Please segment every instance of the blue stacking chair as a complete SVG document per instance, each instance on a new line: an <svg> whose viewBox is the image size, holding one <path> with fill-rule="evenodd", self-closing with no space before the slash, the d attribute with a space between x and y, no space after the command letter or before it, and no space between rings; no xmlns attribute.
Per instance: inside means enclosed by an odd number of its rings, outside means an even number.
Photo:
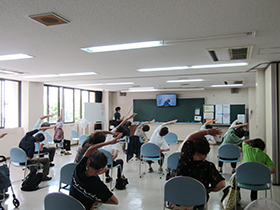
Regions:
<svg viewBox="0 0 280 210"><path fill-rule="evenodd" d="M240 148L233 144L227 143L219 147L218 152L218 160L224 162L232 163L235 162L239 162L240 160Z"/></svg>
<svg viewBox="0 0 280 210"><path fill-rule="evenodd" d="M71 185L72 177L74 171L77 165L77 163L67 163L69 164L65 164L60 170L60 174L59 189L58 191L60 192L61 188L66 189L66 187ZM62 187L62 184L66 184L66 186Z"/></svg>
<svg viewBox="0 0 280 210"><path fill-rule="evenodd" d="M55 193L50 193L45 196L44 201L44 210L59 210L63 209L74 210L85 210L85 208L83 204L81 202L69 195L63 194L64 193L53 192Z"/></svg>
<svg viewBox="0 0 280 210"><path fill-rule="evenodd" d="M88 136L89 135L82 134L79 138L79 145L82 145L84 141L85 141Z"/></svg>
<svg viewBox="0 0 280 210"><path fill-rule="evenodd" d="M113 168L117 168L122 166L119 164L115 166L113 166L113 159L111 153L110 153L107 151L103 149L97 149L101 152L104 153L107 158L107 163L108 169L111 169L111 177L113 177ZM110 187L113 191L112 186L112 180L110 183Z"/></svg>
<svg viewBox="0 0 280 210"><path fill-rule="evenodd" d="M178 144L178 137L175 133L171 132L168 133L168 134L164 136L164 138L167 143L167 144L171 145L174 144Z"/></svg>
<svg viewBox="0 0 280 210"><path fill-rule="evenodd" d="M75 129L72 129L71 132L71 139L75 141L79 142L79 138L78 133Z"/></svg>
<svg viewBox="0 0 280 210"><path fill-rule="evenodd" d="M32 166L34 166L38 164L38 163L31 164L27 164L27 157L26 152L22 149L18 147L13 147L10 151L10 158L9 169L11 165L18 167L23 167L24 169L24 179L26 175L26 173L27 167ZM23 162L24 164L24 165L22 164Z"/></svg>
<svg viewBox="0 0 280 210"><path fill-rule="evenodd" d="M154 161L161 160L161 151L159 147L155 144L151 143L146 143L141 146L140 153L139 170L139 177L141 178L144 173L145 175L145 172L141 173L141 165L143 160L146 161Z"/></svg>
<svg viewBox="0 0 280 210"><path fill-rule="evenodd" d="M165 209L165 201L175 204L183 206L196 206L201 205L201 206L200 210L203 210L205 205L207 201L207 195L206 190L203 184L197 180L190 177L179 176L172 178L167 181L164 186L164 208L162 209Z"/></svg>
<svg viewBox="0 0 280 210"><path fill-rule="evenodd" d="M176 170L177 168L178 163L180 155L181 155L181 152L177 152L170 154L167 159L167 168Z"/></svg>
<svg viewBox="0 0 280 210"><path fill-rule="evenodd" d="M238 187L250 190L265 190L265 197L267 197L267 190L271 189L270 190L270 194L272 199L271 177L271 173L268 167L265 165L261 163L255 162L245 162L238 166L236 172L236 184L235 186L237 190L237 186Z"/></svg>

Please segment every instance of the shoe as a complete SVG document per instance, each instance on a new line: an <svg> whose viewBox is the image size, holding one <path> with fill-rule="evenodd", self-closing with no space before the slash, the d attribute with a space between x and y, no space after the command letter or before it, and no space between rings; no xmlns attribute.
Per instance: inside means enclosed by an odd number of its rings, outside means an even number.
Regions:
<svg viewBox="0 0 280 210"><path fill-rule="evenodd" d="M60 150L62 151L59 153L64 154L65 153L64 150Z"/></svg>
<svg viewBox="0 0 280 210"><path fill-rule="evenodd" d="M158 172L160 175L163 171L163 169L161 168L160 169L159 167Z"/></svg>
<svg viewBox="0 0 280 210"><path fill-rule="evenodd" d="M49 163L49 167L52 167L56 165L53 163Z"/></svg>
<svg viewBox="0 0 280 210"><path fill-rule="evenodd" d="M106 183L108 183L112 181L112 177L106 177Z"/></svg>
<svg viewBox="0 0 280 210"><path fill-rule="evenodd" d="M9 194L6 193L3 197L3 194L0 194L0 200L7 199L9 198Z"/></svg>
<svg viewBox="0 0 280 210"><path fill-rule="evenodd" d="M221 170L220 169L219 174L222 174L224 172Z"/></svg>
<svg viewBox="0 0 280 210"><path fill-rule="evenodd" d="M52 179L53 178L49 176L45 176L41 178L43 179L40 181L48 181Z"/></svg>
<svg viewBox="0 0 280 210"><path fill-rule="evenodd" d="M148 173L152 173L153 171L154 170L150 167L148 170Z"/></svg>
<svg viewBox="0 0 280 210"><path fill-rule="evenodd" d="M73 154L69 151L65 151L64 154L66 155L70 155Z"/></svg>

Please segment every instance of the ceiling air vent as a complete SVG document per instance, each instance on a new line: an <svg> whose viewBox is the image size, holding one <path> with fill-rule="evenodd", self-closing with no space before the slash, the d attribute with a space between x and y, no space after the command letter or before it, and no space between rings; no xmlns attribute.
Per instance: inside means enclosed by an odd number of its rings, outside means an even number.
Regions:
<svg viewBox="0 0 280 210"><path fill-rule="evenodd" d="M206 49L214 62L221 61L241 60L246 60L250 58L253 46L241 46L239 47L232 47L222 48L210 49Z"/></svg>
<svg viewBox="0 0 280 210"><path fill-rule="evenodd" d="M54 13L47 13L45 14L41 14L28 16L32 19L39 22L39 23L43 24L47 26L51 26L64 24L68 24L69 22L69 21L59 16Z"/></svg>

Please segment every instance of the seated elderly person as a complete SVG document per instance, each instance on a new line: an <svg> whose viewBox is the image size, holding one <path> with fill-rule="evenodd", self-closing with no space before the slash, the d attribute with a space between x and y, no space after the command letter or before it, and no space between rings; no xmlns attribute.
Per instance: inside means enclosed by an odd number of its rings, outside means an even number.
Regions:
<svg viewBox="0 0 280 210"><path fill-rule="evenodd" d="M217 128L212 128L214 129L200 130L191 134L187 137L185 142L182 148L177 169L177 176L188 176L198 180L205 186L207 192L207 196L209 199L209 192L215 192L219 191L225 187L225 181L223 177L219 173L215 166L215 164L206 160L206 158L210 150L210 147L208 142L204 136L208 134L215 136L221 134L221 130Z"/></svg>

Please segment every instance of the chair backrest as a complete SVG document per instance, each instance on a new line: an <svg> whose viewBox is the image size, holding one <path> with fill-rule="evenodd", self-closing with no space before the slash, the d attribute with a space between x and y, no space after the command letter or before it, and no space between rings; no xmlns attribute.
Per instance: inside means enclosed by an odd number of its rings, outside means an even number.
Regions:
<svg viewBox="0 0 280 210"><path fill-rule="evenodd" d="M218 156L222 158L235 159L241 158L240 157L240 148L237 146L236 145L227 143L228 144L225 144L219 147L218 152Z"/></svg>
<svg viewBox="0 0 280 210"><path fill-rule="evenodd" d="M265 165L261 163L255 162L245 162L238 166L236 172L236 179L239 183L240 182L250 185L261 185L269 183L271 183L271 174L269 168Z"/></svg>
<svg viewBox="0 0 280 210"><path fill-rule="evenodd" d="M167 168L173 169L177 169L177 165L178 165L179 158L181 154L180 152L176 152L171 154L170 154L167 159Z"/></svg>
<svg viewBox="0 0 280 210"><path fill-rule="evenodd" d="M62 168L60 170L60 187L62 182L63 183L69 185L71 184L72 178L73 173L77 165L77 163L69 163L62 166Z"/></svg>
<svg viewBox="0 0 280 210"><path fill-rule="evenodd" d="M164 190L164 201L167 201L177 205L188 206L203 205L207 202L206 191L206 190L203 184L197 180L190 177L187 177L180 176L172 178L165 183Z"/></svg>
<svg viewBox="0 0 280 210"><path fill-rule="evenodd" d="M26 162L27 161L27 157L26 152L22 149L18 147L13 147L10 151L10 161L18 163Z"/></svg>
<svg viewBox="0 0 280 210"><path fill-rule="evenodd" d="M89 135L82 134L79 138L79 144L82 145L85 140L88 136Z"/></svg>
<svg viewBox="0 0 280 210"><path fill-rule="evenodd" d="M81 202L71 196L61 193L53 192L55 193L50 193L45 196L44 201L44 209L47 210L58 210L65 209L85 210L85 208Z"/></svg>
<svg viewBox="0 0 280 210"><path fill-rule="evenodd" d="M245 210L252 210L263 209L276 210L280 210L280 205L275 202L274 200L267 198L260 198L258 199L253 201L247 205L244 209Z"/></svg>
<svg viewBox="0 0 280 210"><path fill-rule="evenodd" d="M101 152L104 153L107 158L107 165L112 165L113 163L113 159L111 153L106 150L102 149L97 149Z"/></svg>
<svg viewBox="0 0 280 210"><path fill-rule="evenodd" d="M126 140L127 136L122 137L120 140L119 138L120 142L121 143L126 143Z"/></svg>
<svg viewBox="0 0 280 210"><path fill-rule="evenodd" d="M35 153L39 153L40 147L40 143L34 142L35 148Z"/></svg>
<svg viewBox="0 0 280 210"><path fill-rule="evenodd" d="M150 143L145 143L147 144L143 144L141 147L141 153L140 151L141 156L152 157L160 157L161 153L160 149L156 144Z"/></svg>
<svg viewBox="0 0 280 210"><path fill-rule="evenodd" d="M71 132L71 138L79 138L78 133L75 129L72 129Z"/></svg>
<svg viewBox="0 0 280 210"><path fill-rule="evenodd" d="M46 136L47 142L52 142L52 137L50 133L48 132L46 132Z"/></svg>
<svg viewBox="0 0 280 210"><path fill-rule="evenodd" d="M171 143L175 144L173 143L177 144L178 140L178 136L174 133L172 132L167 133L164 137L165 141L169 144L173 144Z"/></svg>

